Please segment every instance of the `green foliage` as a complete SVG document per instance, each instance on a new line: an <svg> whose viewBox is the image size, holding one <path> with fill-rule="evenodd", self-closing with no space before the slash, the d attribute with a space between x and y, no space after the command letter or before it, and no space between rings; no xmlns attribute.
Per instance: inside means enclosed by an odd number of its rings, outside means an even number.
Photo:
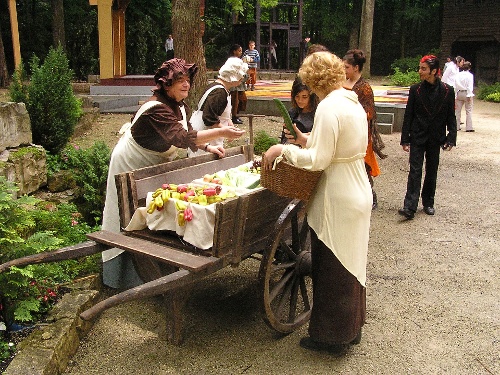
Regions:
<svg viewBox="0 0 500 375"><path fill-rule="evenodd" d="M490 94L486 96L485 100L488 101L499 103L500 103L500 92L497 92Z"/></svg>
<svg viewBox="0 0 500 375"><path fill-rule="evenodd" d="M478 99L496 102L500 101L498 98L500 95L500 82L498 82L491 85L481 84L479 84L479 88L477 96Z"/></svg>
<svg viewBox="0 0 500 375"><path fill-rule="evenodd" d="M76 210L74 205L64 204L58 206L52 203L43 202L37 199L25 196L15 199L13 194L17 189L14 184L0 176L0 264L25 256L53 250L87 240L85 234L94 229L79 220L80 216ZM69 281L80 275L84 275L95 272L99 269L99 257L89 257L82 260L74 260L48 264L32 265L22 268L12 267L6 272L0 274L0 324L7 322L32 322L36 320L52 306L58 296L57 284Z"/></svg>
<svg viewBox="0 0 500 375"><path fill-rule="evenodd" d="M27 87L24 83L27 79L26 72L22 63L20 63L14 72L12 81L9 87L9 92L10 100L17 103L26 103L28 98Z"/></svg>
<svg viewBox="0 0 500 375"><path fill-rule="evenodd" d="M397 59L391 64L391 68L395 73L397 68L400 72L408 72L410 71L417 72L419 68L420 58L421 57L408 57L404 58Z"/></svg>
<svg viewBox="0 0 500 375"><path fill-rule="evenodd" d="M33 138L33 142L41 145L51 153L57 153L66 145L73 133L76 124L83 112L81 101L74 95L71 84L73 73L69 68L67 59L60 45L57 49L51 48L42 66L38 57L33 57L31 61L32 76L28 91L27 109L30 116Z"/></svg>
<svg viewBox="0 0 500 375"><path fill-rule="evenodd" d="M82 215L84 221L91 225L101 222L102 213L104 206L107 178L111 151L107 145L100 141L95 143L90 148L82 149L77 146L69 145L57 155L48 157L48 174L63 170L68 170L72 171L76 182L80 189L79 197L75 201L79 211Z"/></svg>
<svg viewBox="0 0 500 375"><path fill-rule="evenodd" d="M272 146L279 143L278 139L274 137L271 137L268 133L263 130L257 132L254 138L254 152L256 155L260 155L266 151Z"/></svg>
<svg viewBox="0 0 500 375"><path fill-rule="evenodd" d="M397 67L393 70L395 70L394 74L393 74L389 76L392 84L394 85L401 86L409 86L416 83L420 82L420 77L417 71L408 71L405 73L401 72Z"/></svg>

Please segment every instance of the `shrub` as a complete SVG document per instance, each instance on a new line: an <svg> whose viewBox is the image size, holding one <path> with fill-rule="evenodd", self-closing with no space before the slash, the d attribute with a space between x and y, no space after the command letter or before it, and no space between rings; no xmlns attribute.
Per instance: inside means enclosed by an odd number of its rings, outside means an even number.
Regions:
<svg viewBox="0 0 500 375"><path fill-rule="evenodd" d="M399 70L399 68L395 68L395 73L392 75L390 75L390 79L393 85L402 86L409 86L416 83L420 82L420 77L417 71L408 71L404 73Z"/></svg>
<svg viewBox="0 0 500 375"><path fill-rule="evenodd" d="M22 61L17 68L16 66L12 81L9 87L9 94L10 98L13 102L20 103L24 103L26 104L28 96L27 89L27 85L24 84L25 81L27 81L27 77L26 72L22 63Z"/></svg>
<svg viewBox="0 0 500 375"><path fill-rule="evenodd" d="M500 82L491 85L481 84L480 83L479 88L477 96L478 99L483 100L498 102L498 97L500 94Z"/></svg>
<svg viewBox="0 0 500 375"><path fill-rule="evenodd" d="M107 179L111 150L104 142L100 141L95 143L90 148L84 149L71 145L66 146L58 155L48 157L48 174L63 170L69 170L73 172L74 178L79 188L78 196L74 201L85 222L92 226L101 222L105 199Z"/></svg>
<svg viewBox="0 0 500 375"><path fill-rule="evenodd" d="M404 58L397 59L391 64L391 68L395 73L397 69L401 72L406 72L413 71L415 72L419 70L420 57L408 57Z"/></svg>
<svg viewBox="0 0 500 375"><path fill-rule="evenodd" d="M257 132L254 138L254 151L255 155L259 155L263 153L269 149L272 146L279 143L278 139L274 137L271 137L268 133L263 130Z"/></svg>
<svg viewBox="0 0 500 375"><path fill-rule="evenodd" d="M33 138L33 142L42 146L48 151L54 154L62 150L72 136L76 123L83 112L81 101L74 95L71 84L73 74L68 65L68 61L60 45L56 50L51 47L45 60L41 66L38 57L34 56L30 62L32 74L30 82L26 89L22 79L23 75L21 69L14 75L11 89L12 95L16 100L23 99L30 117Z"/></svg>
<svg viewBox="0 0 500 375"><path fill-rule="evenodd" d="M78 221L79 214L73 205L63 205L57 206L51 202L47 204L37 199L25 195L15 200L12 193L17 190L13 183L7 181L4 177L0 177L0 263L25 256L57 249L63 246L75 244L87 240L85 234L93 230L87 224ZM15 322L34 322L51 307L58 297L58 283L67 282L78 276L97 272L99 268L99 258L95 256L82 259L49 264L31 265L22 268L12 267L7 271L0 274L0 325L10 326Z"/></svg>

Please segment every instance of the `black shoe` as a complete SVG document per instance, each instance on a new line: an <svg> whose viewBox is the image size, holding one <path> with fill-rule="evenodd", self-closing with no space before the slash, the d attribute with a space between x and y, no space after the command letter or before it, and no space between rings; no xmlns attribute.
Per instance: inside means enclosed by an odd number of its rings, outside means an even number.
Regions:
<svg viewBox="0 0 500 375"><path fill-rule="evenodd" d="M410 220L414 218L414 214L416 214L411 210L407 208L403 208L398 210L398 214L405 217L406 219Z"/></svg>
<svg viewBox="0 0 500 375"><path fill-rule="evenodd" d="M475 130L473 129L471 130L466 130L466 132L475 132Z"/></svg>
<svg viewBox="0 0 500 375"><path fill-rule="evenodd" d="M329 344L317 342L313 340L309 337L305 337L300 340L299 345L304 348L309 350L318 351L323 351L327 352L331 354L342 354L348 347L348 345L342 344Z"/></svg>
<svg viewBox="0 0 500 375"><path fill-rule="evenodd" d="M356 345L360 344L362 337L362 331L361 328L358 334L350 343L352 345Z"/></svg>
<svg viewBox="0 0 500 375"><path fill-rule="evenodd" d="M236 117L232 118L233 125L234 124L243 124L243 122L239 117Z"/></svg>
<svg viewBox="0 0 500 375"><path fill-rule="evenodd" d="M435 213L435 209L432 207L424 207L423 210L427 215L434 215Z"/></svg>

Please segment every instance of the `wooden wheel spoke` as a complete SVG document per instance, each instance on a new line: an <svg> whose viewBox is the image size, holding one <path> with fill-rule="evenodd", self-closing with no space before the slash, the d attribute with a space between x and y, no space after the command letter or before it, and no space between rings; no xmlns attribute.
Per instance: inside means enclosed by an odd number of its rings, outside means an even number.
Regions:
<svg viewBox="0 0 500 375"><path fill-rule="evenodd" d="M294 261L291 262L281 263L274 265L272 272L274 273L278 272L295 267L296 262L292 262Z"/></svg>
<svg viewBox="0 0 500 375"><path fill-rule="evenodd" d="M309 294L308 296L307 286L304 278L300 278L299 284L300 286L300 291L301 293L304 306L304 310L310 310L311 308L309 300Z"/></svg>
<svg viewBox="0 0 500 375"><path fill-rule="evenodd" d="M281 248L284 254L288 256L288 259L296 260L297 254L290 245L289 245L285 242L281 242Z"/></svg>
<svg viewBox="0 0 500 375"><path fill-rule="evenodd" d="M298 295L300 280L300 278L294 277L292 284L291 294L290 299L290 304L288 321L292 323L295 319L297 306L298 299Z"/></svg>
<svg viewBox="0 0 500 375"><path fill-rule="evenodd" d="M277 309L278 313L278 316L282 316L284 314L280 313L285 310L285 306L289 301L289 299L293 285L293 280L292 278L292 282L287 282L283 291L281 294Z"/></svg>
<svg viewBox="0 0 500 375"><path fill-rule="evenodd" d="M273 301L281 292L286 286L288 281L293 277L293 272L287 271L282 277L279 281L272 289L270 292L270 300Z"/></svg>

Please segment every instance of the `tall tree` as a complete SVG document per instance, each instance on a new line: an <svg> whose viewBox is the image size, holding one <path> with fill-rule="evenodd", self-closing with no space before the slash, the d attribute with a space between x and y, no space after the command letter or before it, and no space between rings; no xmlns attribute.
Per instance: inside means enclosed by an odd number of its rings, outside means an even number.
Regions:
<svg viewBox="0 0 500 375"><path fill-rule="evenodd" d="M0 87L4 87L8 86L9 82L9 77L7 67L6 59L3 41L1 30L1 27L0 30Z"/></svg>
<svg viewBox="0 0 500 375"><path fill-rule="evenodd" d="M195 77L193 86L187 101L190 107L194 108L202 92L205 88L208 82L207 77L207 71L203 44L202 39L204 28L204 24L201 18L203 14L205 0L172 0L172 27L174 42L175 56L185 60L190 63L195 63L199 69Z"/></svg>
<svg viewBox="0 0 500 375"><path fill-rule="evenodd" d="M56 49L60 44L64 50L66 50L65 36L64 21L64 7L63 0L51 0L51 4L53 15L52 24L53 44Z"/></svg>
<svg viewBox="0 0 500 375"><path fill-rule="evenodd" d="M360 36L359 47L364 51L366 58L366 62L364 66L363 72L365 77L369 77L371 73L370 67L371 59L372 38L373 32L373 20L375 5L375 0L364 0L361 19Z"/></svg>

